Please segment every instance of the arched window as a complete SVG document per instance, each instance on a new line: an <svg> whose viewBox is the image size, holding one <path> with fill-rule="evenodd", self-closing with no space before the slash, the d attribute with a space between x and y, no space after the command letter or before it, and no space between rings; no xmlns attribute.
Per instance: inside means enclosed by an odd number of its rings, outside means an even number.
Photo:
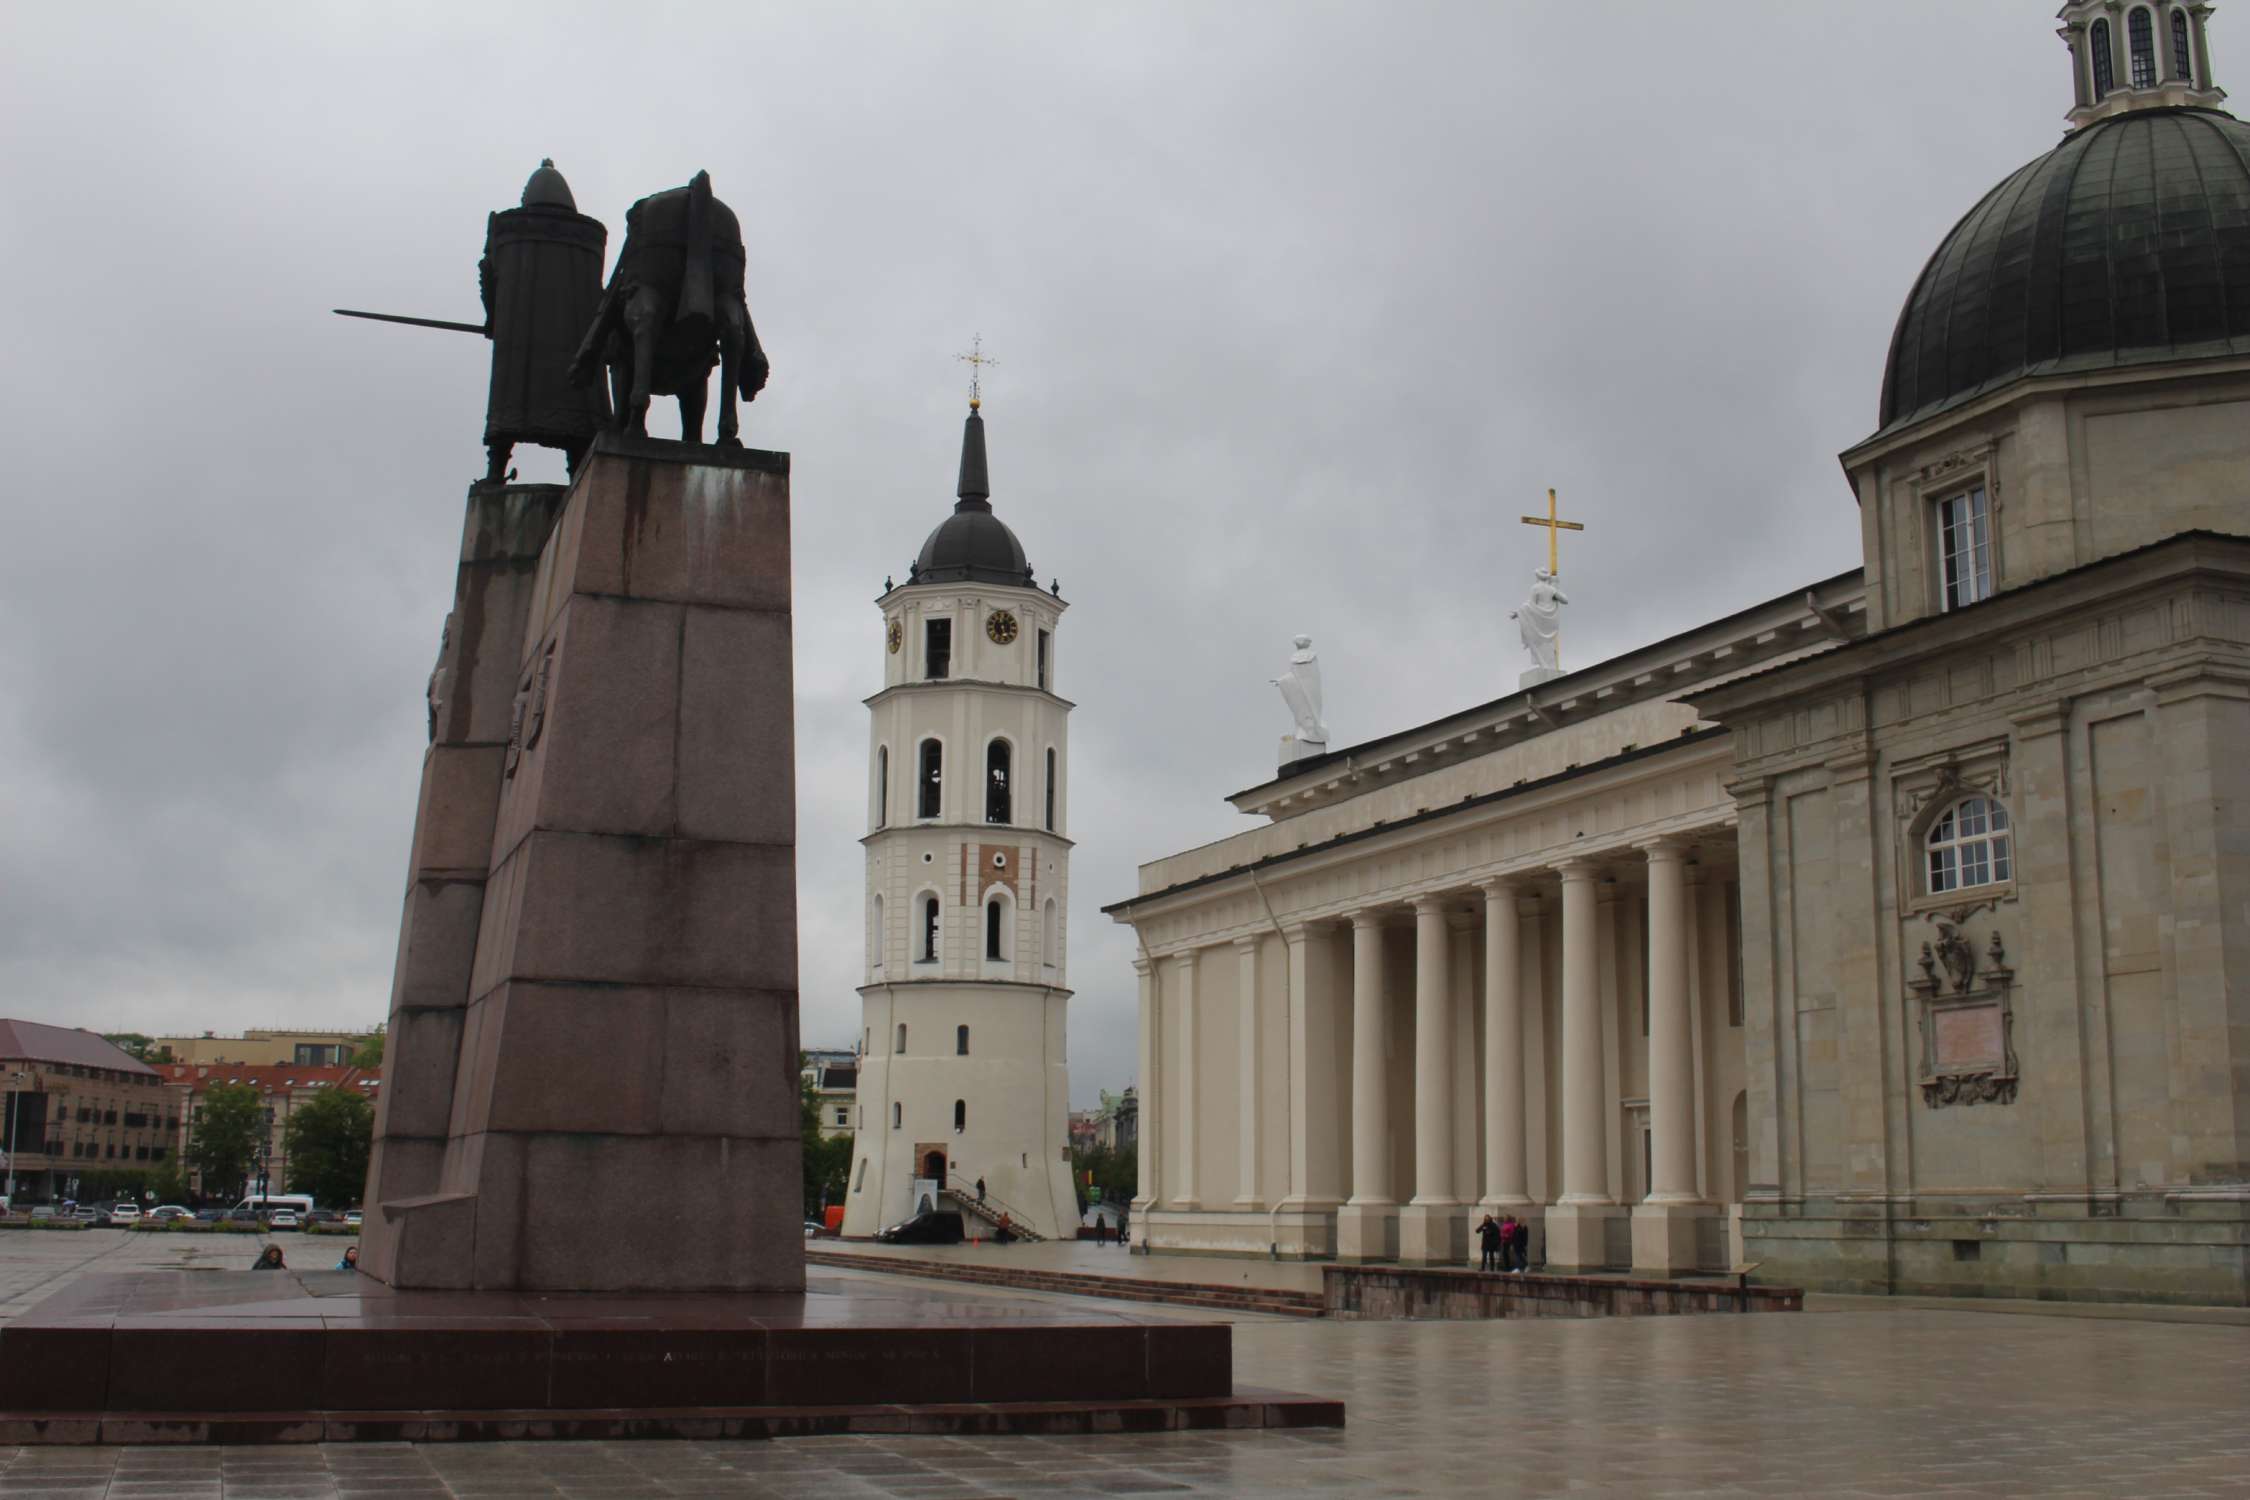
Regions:
<svg viewBox="0 0 2250 1500"><path fill-rule="evenodd" d="M930 895L924 898L922 914L922 927L921 962L935 962L939 959L940 918L940 903L937 895Z"/></svg>
<svg viewBox="0 0 2250 1500"><path fill-rule="evenodd" d="M966 1119L966 1107L965 1100L957 1099L954 1104L953 1128L957 1134L965 1131Z"/></svg>
<svg viewBox="0 0 2250 1500"><path fill-rule="evenodd" d="M903 1055L907 1049L908 1033L906 1023L899 1023L896 1028L896 1035L894 1052L899 1055Z"/></svg>
<svg viewBox="0 0 2250 1500"><path fill-rule="evenodd" d="M1000 896L996 895L988 899L985 908L985 956L988 961L1004 961L1006 957L1005 942L1006 938L1005 903Z"/></svg>
<svg viewBox="0 0 2250 1500"><path fill-rule="evenodd" d="M2175 81L2192 82L2194 74L2189 19L2184 9L2175 7L2170 13L2170 28L2172 48L2172 63L2171 76Z"/></svg>
<svg viewBox="0 0 2250 1500"><path fill-rule="evenodd" d="M888 746L879 746L876 766L876 807L875 826L879 829L887 826L888 782Z"/></svg>
<svg viewBox="0 0 2250 1500"><path fill-rule="evenodd" d="M970 1055L970 1028L964 1024L957 1026L956 1044L958 1057Z"/></svg>
<svg viewBox="0 0 2250 1500"><path fill-rule="evenodd" d="M2010 881L2012 856L2009 820L2005 809L1997 800L1973 795L1947 808L1930 827L1926 839L1928 892L1934 894Z"/></svg>
<svg viewBox="0 0 2250 1500"><path fill-rule="evenodd" d="M919 751L918 794L918 816L925 819L940 817L941 811L943 764L943 748L941 742L934 738L921 741Z"/></svg>
<svg viewBox="0 0 2250 1500"><path fill-rule="evenodd" d="M902 1128L903 1120L903 1104L894 1100L892 1112L893 1126L894 1130Z"/></svg>
<svg viewBox="0 0 2250 1500"><path fill-rule="evenodd" d="M2092 77L2094 100L2099 103L2114 87L2111 29L2107 19L2096 19L2090 30L2090 45L2092 52Z"/></svg>
<svg viewBox="0 0 2250 1500"><path fill-rule="evenodd" d="M885 951L884 897L878 892L871 901L871 930L868 941L868 964L871 969L880 969L884 965Z"/></svg>
<svg viewBox="0 0 2250 1500"><path fill-rule="evenodd" d="M1045 810L1045 828L1049 831L1054 831L1056 826L1057 791L1056 787L1057 753L1051 746L1045 752L1045 784L1044 788Z"/></svg>
<svg viewBox="0 0 2250 1500"><path fill-rule="evenodd" d="M1004 824L1012 822L1012 796L1011 787L1012 749L1008 741L996 738L988 744L987 754L986 809L985 815L987 823Z"/></svg>
<svg viewBox="0 0 2250 1500"><path fill-rule="evenodd" d="M2131 84L2135 90L2155 87L2158 77L2154 48L2153 22L2150 11L2137 6L2128 14L2128 28Z"/></svg>
<svg viewBox="0 0 2250 1500"><path fill-rule="evenodd" d="M1052 897L1044 903L1042 914L1041 955L1043 964L1050 967L1057 966L1059 961L1058 904Z"/></svg>

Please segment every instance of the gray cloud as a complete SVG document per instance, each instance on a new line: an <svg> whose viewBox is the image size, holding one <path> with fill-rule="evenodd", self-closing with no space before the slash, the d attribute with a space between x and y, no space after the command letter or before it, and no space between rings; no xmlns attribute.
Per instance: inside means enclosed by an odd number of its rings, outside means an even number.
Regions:
<svg viewBox="0 0 2250 1500"><path fill-rule="evenodd" d="M1856 564L1858 517L1832 455L1870 430L1890 322L1925 253L1985 188L2055 139L2068 79L2038 9L1926 1L1880 6L1731 5L381 7L26 8L13 14L0 77L12 355L0 368L8 547L0 552L0 1011L71 1023L163 1029L374 1020L384 1009L421 743L421 691L448 599L463 487L478 472L484 348L471 338L337 321L335 304L472 319L483 221L548 154L616 236L630 199L707 169L746 224L752 305L776 370L745 435L795 454L802 947L806 1039L845 1042L857 1028L867 695L881 680L876 592L948 508L963 392L951 355L981 330L1002 361L988 388L995 505L1070 600L1057 662L1074 714L1073 1095L1127 1082L1135 1060L1130 938L1096 911L1133 890L1135 864L1238 827L1221 796L1263 778L1286 716L1266 683L1296 629L1318 637L1341 743L1499 694L1521 666L1504 617L1540 547L1516 520L1553 484L1590 531L1567 544L1571 660L1583 663Z"/></svg>

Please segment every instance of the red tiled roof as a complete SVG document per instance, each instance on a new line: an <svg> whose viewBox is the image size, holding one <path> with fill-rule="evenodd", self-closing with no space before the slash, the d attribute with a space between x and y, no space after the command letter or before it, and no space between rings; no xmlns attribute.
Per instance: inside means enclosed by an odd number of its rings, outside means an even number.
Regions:
<svg viewBox="0 0 2250 1500"><path fill-rule="evenodd" d="M341 1065L258 1064L224 1063L195 1064L165 1063L157 1070L166 1083L185 1086L194 1091L213 1086L239 1083L265 1090L294 1087L303 1088L316 1086L349 1088L369 1094L381 1087L380 1070Z"/></svg>
<svg viewBox="0 0 2250 1500"><path fill-rule="evenodd" d="M93 1032L28 1021L0 1019L0 1058L29 1060L46 1063L100 1068L124 1073L147 1074L156 1071Z"/></svg>

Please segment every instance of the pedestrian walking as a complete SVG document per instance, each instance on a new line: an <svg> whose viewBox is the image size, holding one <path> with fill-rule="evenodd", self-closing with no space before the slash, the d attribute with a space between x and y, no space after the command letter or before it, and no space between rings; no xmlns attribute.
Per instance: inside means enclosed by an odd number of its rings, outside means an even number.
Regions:
<svg viewBox="0 0 2250 1500"><path fill-rule="evenodd" d="M975 1184L978 1204L983 1205L986 1200L986 1182L980 1175Z"/></svg>
<svg viewBox="0 0 2250 1500"><path fill-rule="evenodd" d="M1512 1263L1512 1270L1520 1275L1528 1269L1528 1247L1530 1235L1528 1221L1515 1218L1510 1214L1511 1225L1505 1235L1506 1259Z"/></svg>
<svg viewBox="0 0 2250 1500"><path fill-rule="evenodd" d="M1502 1270L1502 1230L1488 1212L1477 1227L1477 1234L1480 1245L1480 1272L1496 1272Z"/></svg>

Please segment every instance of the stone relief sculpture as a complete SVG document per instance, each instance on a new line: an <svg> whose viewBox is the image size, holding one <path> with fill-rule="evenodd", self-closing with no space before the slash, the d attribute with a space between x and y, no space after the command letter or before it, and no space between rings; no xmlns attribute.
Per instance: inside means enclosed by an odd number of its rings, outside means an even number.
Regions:
<svg viewBox="0 0 2250 1500"><path fill-rule="evenodd" d="M1533 660L1532 670L1524 674L1523 687L1559 675L1559 636L1560 608L1570 602L1556 584L1556 574L1543 568L1537 570L1529 597L1517 609L1509 611L1509 618L1517 620L1523 647Z"/></svg>
<svg viewBox="0 0 2250 1500"><path fill-rule="evenodd" d="M441 640L438 654L426 686L426 697L429 741L434 743L436 727L444 705L449 684L448 657L454 620L454 615L449 611L441 628Z"/></svg>
<svg viewBox="0 0 2250 1500"><path fill-rule="evenodd" d="M1990 935L1980 975L1976 949L1962 930L1968 911L1931 915L1939 936L1922 944L1917 966L1922 973L1906 985L1919 1003L1923 1048L1919 1084L1927 1107L2013 1103L2017 1095L2020 1071L2012 1043L2012 969L2006 964L2006 951L1997 928Z"/></svg>
<svg viewBox="0 0 2250 1500"><path fill-rule="evenodd" d="M1268 681L1278 688L1295 721L1295 732L1282 738L1280 763L1287 766L1291 761L1326 752L1329 732L1322 719L1323 697L1319 663L1309 635L1298 635L1293 638L1294 650L1281 676Z"/></svg>

